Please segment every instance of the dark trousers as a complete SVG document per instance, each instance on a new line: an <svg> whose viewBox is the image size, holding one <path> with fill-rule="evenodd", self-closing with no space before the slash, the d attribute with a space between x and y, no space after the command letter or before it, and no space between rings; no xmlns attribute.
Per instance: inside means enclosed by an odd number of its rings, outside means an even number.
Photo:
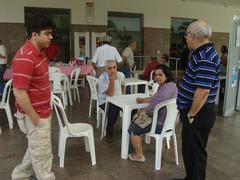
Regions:
<svg viewBox="0 0 240 180"><path fill-rule="evenodd" d="M4 82L3 78L6 67L5 69L5 65L1 65L0 63L0 96L3 92L4 88Z"/></svg>
<svg viewBox="0 0 240 180"><path fill-rule="evenodd" d="M107 114L108 122L107 120L106 134L111 137L113 136L113 129L116 121L118 117L119 113L121 109L121 108L110 103L109 106L109 108ZM102 110L105 110L105 103L99 106Z"/></svg>
<svg viewBox="0 0 240 180"><path fill-rule="evenodd" d="M205 104L194 119L193 123L191 125L190 123L187 116L189 109L184 109L180 110L180 118L182 122L182 152L186 173L186 179L189 180L204 180L206 176L207 154L206 148L211 128L212 128L215 121L216 117L214 109L214 104Z"/></svg>

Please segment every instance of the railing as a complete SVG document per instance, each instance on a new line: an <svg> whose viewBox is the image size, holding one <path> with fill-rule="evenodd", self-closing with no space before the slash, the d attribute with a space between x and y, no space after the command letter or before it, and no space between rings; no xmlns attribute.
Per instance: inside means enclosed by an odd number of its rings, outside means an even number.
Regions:
<svg viewBox="0 0 240 180"><path fill-rule="evenodd" d="M144 62L150 61L151 57L152 56L134 56L134 59L136 70L143 70L144 68L144 64L147 64ZM178 69L178 62L180 59L181 58L174 57L170 57L170 60L169 65L172 71L173 69L175 72L175 80L177 83ZM156 56L159 61L162 56L158 55L157 55Z"/></svg>

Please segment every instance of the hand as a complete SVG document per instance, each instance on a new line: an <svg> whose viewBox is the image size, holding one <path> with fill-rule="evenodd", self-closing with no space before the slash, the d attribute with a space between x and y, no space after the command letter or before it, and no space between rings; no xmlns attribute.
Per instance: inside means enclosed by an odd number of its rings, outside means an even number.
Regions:
<svg viewBox="0 0 240 180"><path fill-rule="evenodd" d="M194 116L193 116L189 113L188 112L187 116L190 124L192 124L194 120Z"/></svg>
<svg viewBox="0 0 240 180"><path fill-rule="evenodd" d="M37 126L40 120L40 118L37 114L37 116L31 118L32 122L34 126Z"/></svg>
<svg viewBox="0 0 240 180"><path fill-rule="evenodd" d="M144 103L144 102L143 98L136 98L136 102L140 104L143 103Z"/></svg>
<svg viewBox="0 0 240 180"><path fill-rule="evenodd" d="M115 72L109 74L109 79L113 81L115 81L117 78L117 73Z"/></svg>

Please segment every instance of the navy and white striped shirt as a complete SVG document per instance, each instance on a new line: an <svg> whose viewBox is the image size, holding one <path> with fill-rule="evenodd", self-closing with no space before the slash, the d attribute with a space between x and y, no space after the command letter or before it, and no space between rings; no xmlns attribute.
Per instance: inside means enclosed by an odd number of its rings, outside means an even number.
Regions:
<svg viewBox="0 0 240 180"><path fill-rule="evenodd" d="M206 103L214 103L219 83L220 60L220 59L215 50L212 43L208 43L201 46L192 52L190 60L182 81L179 83L179 87L177 99L177 105L179 109L182 109L191 107L191 106L196 88L201 88L210 89L209 95Z"/></svg>

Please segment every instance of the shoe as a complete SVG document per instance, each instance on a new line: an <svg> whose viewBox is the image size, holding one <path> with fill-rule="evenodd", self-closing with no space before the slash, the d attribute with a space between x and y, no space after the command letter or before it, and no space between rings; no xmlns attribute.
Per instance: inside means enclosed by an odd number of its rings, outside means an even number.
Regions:
<svg viewBox="0 0 240 180"><path fill-rule="evenodd" d="M106 135L105 140L107 143L112 143L113 141L113 140L112 136Z"/></svg>
<svg viewBox="0 0 240 180"><path fill-rule="evenodd" d="M145 162L145 157L143 155L141 159L137 159L133 158L133 155L131 154L128 155L129 160L136 162L143 162L141 163Z"/></svg>
<svg viewBox="0 0 240 180"><path fill-rule="evenodd" d="M37 180L36 176L32 175L28 178L31 180Z"/></svg>

